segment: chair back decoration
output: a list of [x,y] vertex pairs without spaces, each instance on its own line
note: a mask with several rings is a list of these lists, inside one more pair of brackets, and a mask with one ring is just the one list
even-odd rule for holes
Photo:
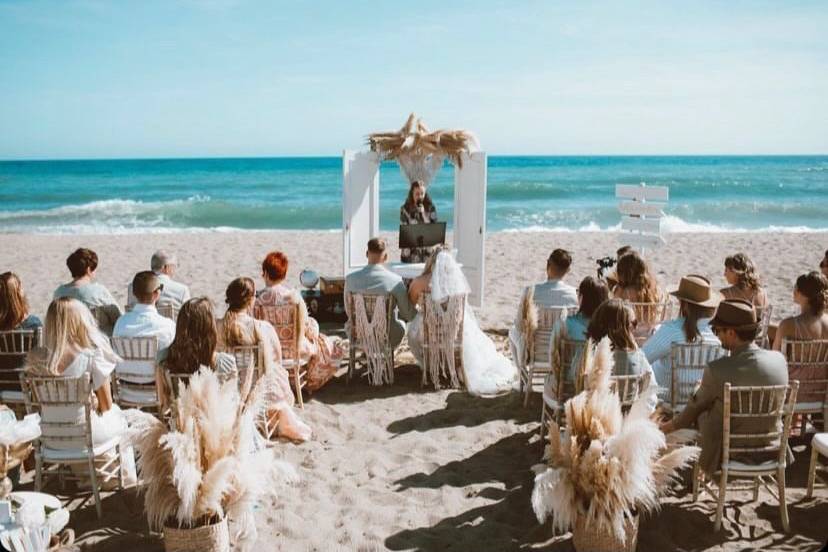
[[824,419],[828,420],[828,340],[805,340],[799,341],[783,339],[782,350],[788,362],[789,381],[799,380],[799,387],[795,409],[796,413],[823,413]]
[[687,344],[674,343],[671,347],[671,380],[669,384],[669,395],[668,399],[675,414],[681,411],[686,406],[694,392],[697,385],[701,380],[704,370],[710,361],[729,355],[728,351],[714,343],[699,342]]
[[78,449],[92,451],[91,415],[92,399],[91,379],[88,373],[78,377],[48,376],[36,376],[27,372],[22,379],[27,412],[41,414],[41,434],[36,445],[55,449]]
[[156,359],[158,351],[158,337],[111,337],[110,341],[114,352],[124,360],[115,367],[113,381],[114,401],[121,406],[131,408],[159,408],[159,400],[155,384],[156,374]]
[[799,383],[795,381],[788,385],[764,386],[733,386],[729,383],[724,383],[723,404],[723,434],[722,467],[729,466],[732,456],[743,454],[754,454],[758,453],[776,455],[776,461],[779,466],[786,466],[786,453],[791,424]]
[[269,322],[274,328],[279,339],[282,352],[283,362],[300,362],[300,342],[302,335],[300,304],[287,300],[276,305],[256,306],[254,310],[254,317]]
[[172,303],[158,303],[156,307],[158,314],[171,320],[176,321],[179,313],[180,307]]
[[0,396],[4,403],[24,404],[20,377],[25,369],[25,363],[28,352],[34,348],[42,346],[42,333],[41,328],[27,330],[0,331]]
[[348,293],[346,299],[348,306],[349,317],[346,328],[351,348],[359,348],[365,353],[368,372],[369,385],[392,384],[394,363],[389,334],[394,303],[390,295],[378,294],[374,295],[368,294]]
[[428,292],[422,295],[420,303],[423,317],[423,362],[422,384],[426,385],[430,378],[436,389],[440,389],[440,377],[447,378],[451,386],[458,389],[465,380],[462,361],[463,331],[466,294],[449,295],[442,303],[436,303]]

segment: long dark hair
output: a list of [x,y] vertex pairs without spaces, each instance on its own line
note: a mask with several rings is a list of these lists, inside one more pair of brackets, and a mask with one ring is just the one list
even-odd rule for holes
[[187,301],[181,308],[177,319],[175,339],[169,347],[167,356],[163,363],[163,367],[173,373],[196,373],[201,365],[211,367],[213,363],[213,358],[217,345],[217,331],[211,301],[205,297],[198,297]]
[[592,276],[587,276],[579,283],[578,292],[580,300],[578,313],[582,315],[585,319],[590,319],[598,306],[609,298],[609,289],[607,285],[604,281]]
[[0,331],[14,330],[17,326],[25,320],[29,312],[29,305],[26,297],[23,292],[21,283],[19,277],[15,274],[11,272],[6,272],[0,275]]
[[415,210],[416,206],[413,196],[415,188],[422,188],[425,192],[423,203],[426,213],[433,207],[432,201],[427,191],[425,185],[421,182],[417,180],[411,182],[408,194],[404,204],[404,209],[409,212]]
[[617,266],[617,274],[621,288],[630,288],[636,291],[635,302],[652,303],[658,302],[661,298],[661,293],[656,278],[652,273],[648,264],[636,251],[632,251],[625,254],[619,258]]
[[597,342],[604,337],[609,337],[612,350],[635,350],[637,346],[633,333],[636,323],[635,313],[632,308],[620,299],[611,299],[602,303],[596,310],[590,320],[586,333],[587,337]]
[[680,312],[684,317],[683,330],[687,343],[694,343],[700,336],[698,329],[698,320],[704,318],[710,318],[715,314],[716,307],[706,307],[680,300]]

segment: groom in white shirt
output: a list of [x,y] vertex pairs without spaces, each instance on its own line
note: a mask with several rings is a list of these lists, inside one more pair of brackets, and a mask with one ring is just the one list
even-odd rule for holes
[[158,337],[159,350],[166,348],[172,343],[175,335],[175,322],[158,314],[155,305],[161,296],[164,286],[159,277],[151,271],[142,271],[135,275],[131,287],[137,302],[131,310],[118,318],[113,331],[113,337]]

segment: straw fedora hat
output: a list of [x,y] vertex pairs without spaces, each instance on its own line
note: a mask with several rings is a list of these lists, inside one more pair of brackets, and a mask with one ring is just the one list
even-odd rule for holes
[[712,290],[710,281],[705,277],[700,275],[692,274],[681,278],[678,289],[670,292],[670,294],[683,301],[704,307],[714,307],[718,305],[721,300],[721,294]]
[[714,317],[710,322],[710,326],[714,327],[731,328],[737,330],[747,330],[756,329],[758,325],[756,312],[754,307],[750,302],[740,299],[728,299],[720,302],[717,309]]

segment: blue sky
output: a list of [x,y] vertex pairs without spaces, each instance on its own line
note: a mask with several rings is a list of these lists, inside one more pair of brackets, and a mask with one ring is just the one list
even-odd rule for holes
[[49,158],[336,155],[345,147],[358,147],[368,132],[398,128],[413,110],[432,127],[468,128],[477,133],[484,149],[493,154],[609,154],[828,153],[828,2],[600,2],[438,2],[348,1],[282,2],[217,0],[163,1],[0,1],[0,159]]

